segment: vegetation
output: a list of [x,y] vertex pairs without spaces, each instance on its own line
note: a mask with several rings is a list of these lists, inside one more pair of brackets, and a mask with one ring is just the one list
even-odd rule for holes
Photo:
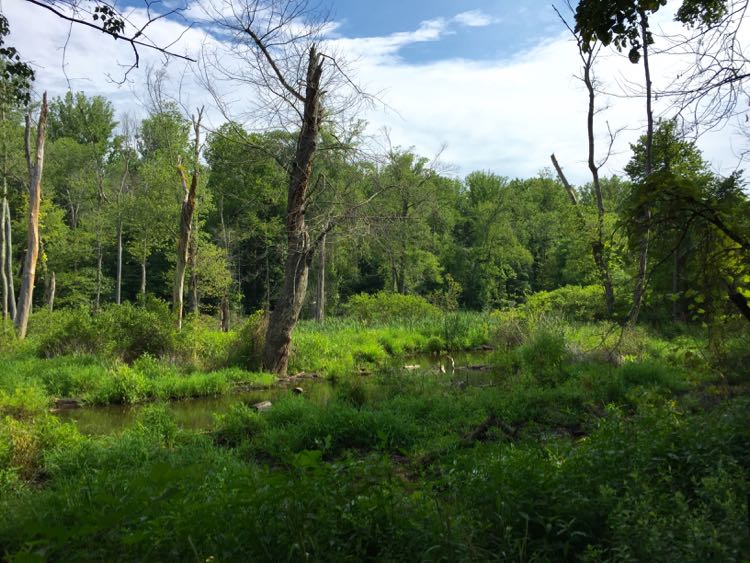
[[[442,173],[435,161],[398,146],[373,154],[356,111],[367,97],[327,48],[325,22],[316,21],[305,0],[236,0],[232,11],[205,3],[203,26],[219,25],[243,73],[227,53],[202,56],[203,78],[251,87],[263,106],[254,109],[254,131],[231,119],[208,132],[201,107],[191,118],[165,94],[165,72],[150,72],[147,117],[118,116],[110,100],[77,91],[35,101],[32,69],[10,45],[8,20],[0,14],[0,300],[0,559],[10,561],[104,560],[529,561],[746,561],[750,553],[750,199],[741,170],[721,177],[682,131],[687,108],[713,128],[731,115],[748,74],[731,65],[748,63],[727,27],[740,2],[683,0],[676,17],[701,40],[680,39],[680,49],[694,48],[698,65],[732,66],[733,76],[701,70],[680,99],[681,116],[654,120],[650,61],[659,56],[650,20],[666,2],[581,0],[568,27],[577,42],[589,104],[587,122],[590,184],[573,187],[553,154],[554,171],[517,179],[477,170],[460,179]],[[599,176],[607,156],[596,154],[597,55],[610,44],[643,67],[646,126],[621,177]],[[118,9],[96,0],[91,20],[72,18],[131,45],[138,63],[138,46],[177,56],[129,27]],[[211,414],[198,425],[182,424],[179,409]],[[148,25],[175,13],[148,7]],[[103,416],[93,430],[76,413]],[[698,52],[719,44],[733,56]]]

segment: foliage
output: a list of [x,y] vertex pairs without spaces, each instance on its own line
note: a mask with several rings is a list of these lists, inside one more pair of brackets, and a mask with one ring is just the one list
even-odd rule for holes
[[354,296],[348,301],[346,308],[348,316],[367,323],[389,322],[396,320],[415,320],[438,315],[439,310],[422,297],[414,295],[404,295],[382,291],[374,295],[362,294]]
[[606,311],[603,287],[596,285],[588,286],[566,286],[550,291],[542,291],[529,296],[524,306],[525,311],[534,316],[545,315],[555,315],[572,321],[587,322],[593,322],[606,318]]

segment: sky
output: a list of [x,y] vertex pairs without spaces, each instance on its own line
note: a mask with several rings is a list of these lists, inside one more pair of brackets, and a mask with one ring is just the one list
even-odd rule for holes
[[[329,41],[350,60],[351,75],[366,91],[377,94],[378,102],[365,110],[369,137],[382,144],[386,134],[392,145],[412,149],[429,159],[439,156],[441,170],[459,177],[479,169],[510,177],[531,177],[550,167],[550,154],[554,151],[572,183],[587,182],[586,93],[576,76],[580,71],[576,48],[547,0],[430,0],[332,0]],[[133,55],[128,47],[89,29],[75,27],[67,40],[69,27],[64,21],[22,0],[0,0],[11,27],[11,42],[37,69],[37,90],[48,90],[51,96],[62,95],[70,88],[109,97],[119,113],[145,114],[143,94],[146,66],[163,62],[158,54],[141,50],[141,67],[128,74],[126,83],[120,84]],[[609,130],[620,130],[604,170],[608,174],[620,174],[629,157],[629,146],[644,130],[645,112],[642,99],[622,96],[624,83],[642,83],[642,69],[612,51],[601,58],[598,74],[603,90],[616,95],[601,100],[602,112],[597,115],[597,138],[602,152],[609,142]],[[741,164],[737,157],[748,143],[731,121],[722,129],[703,136],[697,141],[714,171],[727,174]],[[167,68],[172,91],[188,108],[206,103],[211,127],[219,126],[223,118],[201,86],[192,67],[174,59]],[[164,45],[179,37],[174,50],[196,54],[204,43],[221,46],[220,36],[208,35],[205,25],[187,29],[184,20],[165,18],[151,28],[151,37]],[[258,98],[249,89],[215,80],[217,89],[238,108]],[[680,61],[654,58],[653,71],[657,85],[669,81],[679,70]],[[666,10],[655,23],[669,31],[675,27]],[[144,15],[136,8],[131,17],[135,20]],[[657,116],[666,111],[666,106],[656,105]],[[142,6],[138,0],[128,0],[132,6]],[[191,4],[190,15],[199,13]]]

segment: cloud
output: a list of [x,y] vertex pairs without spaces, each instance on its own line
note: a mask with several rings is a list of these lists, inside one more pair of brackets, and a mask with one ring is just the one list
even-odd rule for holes
[[462,12],[453,17],[453,21],[461,25],[469,27],[485,27],[499,22],[499,19],[494,18],[485,13],[480,10],[472,10],[468,11]]
[[[390,109],[370,109],[365,116],[373,136],[387,126],[393,144],[415,148],[421,155],[433,156],[446,144],[442,159],[453,165],[460,176],[477,169],[489,170],[512,177],[527,177],[550,165],[549,156],[554,151],[573,182],[587,182],[586,92],[574,76],[581,70],[575,46],[563,32],[514,56],[480,61],[452,59],[413,64],[398,55],[409,45],[438,41],[452,32],[459,18],[479,23],[478,13],[470,17],[464,15],[426,20],[413,29],[376,37],[330,39],[331,46],[348,57],[358,79],[367,91],[379,93]],[[71,88],[110,97],[118,111],[145,113],[134,92],[143,95],[145,78],[143,70],[148,64],[161,64],[162,56],[142,49],[141,70],[130,75],[132,83],[122,87],[107,79],[107,74],[120,77],[133,58],[129,46],[114,41],[91,29],[75,28],[67,44],[65,60]],[[62,70],[63,52],[68,25],[44,10],[33,9],[24,0],[5,0],[5,12],[11,23],[11,43],[18,47],[23,57],[34,62],[38,71],[37,88],[49,90],[51,96],[64,94],[69,85]],[[607,121],[613,129],[627,127],[614,145],[615,153],[606,166],[605,173],[620,173],[629,157],[629,146],[644,129],[645,117],[642,99],[635,97],[611,97],[609,109],[597,115],[598,145],[603,149],[608,142]],[[197,53],[204,42],[219,42],[200,29],[188,29],[178,21],[161,20],[149,30],[153,39],[163,45],[181,36],[173,48],[180,52]],[[732,152],[742,146],[742,140],[731,126],[700,139],[706,158],[725,173],[738,163]],[[619,92],[618,84],[642,83],[642,68],[611,52],[601,59],[598,76],[604,90]],[[172,94],[182,98],[188,108],[213,102],[190,72],[183,74],[184,65],[174,62],[170,68]],[[247,87],[216,80],[214,86],[235,102],[234,108],[247,108],[258,100]],[[654,57],[653,74],[659,84],[673,77],[679,66],[672,57]],[[223,118],[216,109],[209,112],[209,123],[216,127]],[[657,115],[667,107],[657,105]]]

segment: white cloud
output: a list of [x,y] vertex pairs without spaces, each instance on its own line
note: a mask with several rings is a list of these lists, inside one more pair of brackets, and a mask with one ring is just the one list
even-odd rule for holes
[[498,20],[479,10],[470,10],[458,14],[452,19],[457,23],[469,27],[483,27],[491,25],[494,23],[498,23]]
[[[549,154],[555,152],[573,182],[586,182],[586,93],[574,76],[580,68],[574,44],[562,33],[531,49],[503,59],[480,61],[453,59],[413,65],[399,57],[399,52],[408,45],[441,40],[461,18],[479,23],[481,13],[467,17],[465,13],[453,18],[426,20],[415,29],[379,37],[331,39],[331,46],[350,57],[360,82],[370,92],[382,92],[383,101],[396,110],[370,110],[367,115],[372,133],[388,126],[393,144],[410,147],[429,157],[447,145],[442,158],[454,165],[461,176],[475,169],[491,170],[507,176],[530,176],[550,165]],[[89,29],[74,28],[65,55],[71,88],[109,97],[120,111],[139,111],[140,105],[133,92],[143,92],[144,72],[132,73],[133,85],[122,87],[106,79],[108,74],[121,77],[124,70],[117,63],[128,65],[133,61],[130,47]],[[25,58],[37,64],[39,89],[47,89],[51,95],[61,95],[69,87],[62,70],[62,49],[68,28],[63,21],[20,0],[5,0],[5,12],[11,23],[11,40]],[[615,145],[616,151],[605,172],[620,173],[629,156],[629,145],[643,129],[645,118],[642,99],[611,97],[609,109],[597,117],[602,148],[606,139],[606,119],[613,128],[628,127]],[[737,164],[732,151],[742,146],[740,139],[731,127],[702,138],[699,145],[716,168],[726,172]],[[198,29],[187,29],[179,22],[161,21],[150,30],[154,40],[164,44],[185,33],[173,48],[180,52],[197,53],[203,41],[215,41]],[[612,53],[601,60],[600,78],[609,90],[616,90],[616,82],[642,82],[641,68]],[[185,74],[181,87],[178,82],[183,66],[175,63],[170,71],[175,96],[179,92],[188,107],[212,102],[190,73]],[[250,106],[256,98],[241,86],[216,82],[215,86],[236,101],[236,107]],[[676,72],[675,59],[655,57],[653,73],[662,83]],[[142,49],[142,66],[161,63],[160,55]],[[223,119],[216,109],[208,114],[214,126]]]

